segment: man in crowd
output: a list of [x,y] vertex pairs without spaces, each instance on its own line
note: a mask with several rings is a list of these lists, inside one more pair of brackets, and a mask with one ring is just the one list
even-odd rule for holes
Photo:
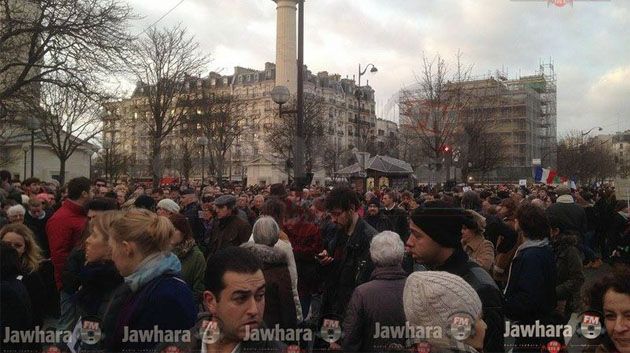
[[265,290],[266,284],[261,264],[247,249],[239,247],[229,247],[218,252],[209,258],[205,275],[205,284],[206,290],[203,295],[203,302],[210,315],[211,320],[204,332],[204,338],[202,342],[201,352],[281,352],[286,351],[286,347],[280,343],[269,339],[255,340],[245,340],[247,334],[263,327],[263,316],[265,309]]
[[374,197],[367,201],[367,212],[364,220],[379,232],[387,230],[392,230],[393,228],[388,218],[382,214],[378,198]]
[[181,197],[180,201],[181,209],[180,213],[184,215],[188,220],[194,235],[194,239],[198,242],[203,238],[205,232],[205,228],[201,219],[200,218],[200,214],[201,208],[199,204],[197,195],[193,189],[186,189],[181,192]]
[[356,287],[369,279],[373,269],[373,265],[369,256],[369,246],[372,238],[378,232],[362,219],[358,215],[359,200],[355,192],[347,187],[337,187],[326,196],[326,208],[337,228],[334,237],[328,244],[328,248],[318,254],[319,261],[323,268],[325,279],[323,298],[321,313],[325,315],[335,315],[342,317],[353,292]]
[[28,226],[33,232],[38,245],[42,251],[42,256],[48,259],[50,255],[48,239],[46,233],[46,224],[52,215],[45,210],[41,201],[36,198],[31,198],[28,203],[28,209],[25,215],[24,224]]
[[247,241],[251,234],[251,227],[248,222],[237,216],[236,199],[233,195],[225,195],[218,197],[215,201],[215,208],[216,220],[208,235],[204,239],[207,244],[207,251],[206,256],[211,256],[216,252],[229,246],[238,246]]
[[41,189],[40,185],[41,181],[37,178],[32,177],[23,181],[22,186],[22,188],[25,193],[29,198],[33,198],[39,193]]
[[408,222],[408,214],[405,210],[401,208],[396,205],[396,192],[392,191],[388,191],[384,193],[382,201],[384,209],[383,208],[382,213],[389,219],[393,229],[390,229],[400,235],[402,241],[405,242],[409,236],[410,232]]
[[448,208],[433,208],[440,205],[436,201],[426,203],[425,207],[414,210],[409,223],[411,234],[406,244],[406,248],[416,262],[425,266],[430,270],[448,272],[459,276],[469,283],[480,297],[483,307],[483,318],[488,327],[484,342],[484,350],[488,352],[504,352],[503,334],[505,326],[502,310],[503,301],[501,292],[494,281],[486,271],[470,259],[461,247],[461,230],[466,214],[462,209]]
[[[46,224],[46,231],[50,247],[51,257],[54,269],[55,281],[58,289],[62,288],[61,274],[66,264],[67,259],[70,253],[80,240],[87,222],[87,213],[84,205],[93,198],[93,194],[91,190],[90,180],[84,177],[79,177],[70,180],[67,186],[68,196],[61,206],[52,216]],[[68,324],[66,315],[69,309],[72,305],[71,301],[71,297],[62,291],[60,295],[61,316],[60,323]]]

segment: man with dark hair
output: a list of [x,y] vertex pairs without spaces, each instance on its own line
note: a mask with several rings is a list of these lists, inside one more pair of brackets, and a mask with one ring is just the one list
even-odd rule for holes
[[402,241],[405,242],[409,236],[410,232],[408,222],[408,214],[405,209],[401,208],[396,205],[396,192],[392,191],[388,191],[384,193],[382,201],[383,207],[382,213],[388,218],[392,226],[392,231],[396,232],[400,236]]
[[368,281],[373,269],[373,265],[369,254],[370,240],[378,232],[360,217],[357,212],[359,205],[358,195],[349,187],[337,187],[326,196],[326,208],[331,217],[332,222],[336,225],[336,233],[325,250],[318,254],[319,261],[324,267],[324,288],[321,311],[323,315],[332,315],[343,316],[348,303],[355,288],[359,285]]
[[[87,212],[84,206],[93,197],[90,180],[84,177],[80,177],[70,180],[67,186],[68,196],[61,206],[52,216],[46,225],[46,231],[50,247],[51,257],[54,268],[55,281],[58,289],[62,288],[61,274],[66,264],[67,259],[70,253],[80,240],[87,222]],[[62,292],[60,293],[61,313],[60,322],[63,322],[64,316],[64,309],[68,310],[71,305],[71,298]],[[67,329],[68,327],[58,328],[61,329]]]
[[374,197],[367,201],[367,211],[364,220],[379,232],[387,230],[392,230],[393,228],[388,218],[382,214],[378,198]]
[[[204,282],[206,289],[203,294],[203,303],[210,315],[211,322],[209,328],[205,330],[201,350],[203,352],[282,352],[285,347],[281,343],[270,340],[255,341],[246,339],[248,334],[255,330],[263,327],[263,316],[265,309],[265,290],[266,284],[261,264],[258,260],[249,250],[239,247],[228,247],[219,251],[208,259]],[[212,335],[220,332],[219,340],[210,339]],[[207,344],[203,341],[214,341]]]
[[426,203],[425,207],[417,208],[412,215],[409,223],[411,234],[405,246],[415,261],[433,271],[445,271],[462,277],[477,293],[481,299],[483,311],[483,319],[488,325],[484,341],[484,352],[504,352],[503,334],[505,326],[502,310],[502,295],[496,284],[487,271],[471,260],[463,249],[461,243],[461,230],[467,215],[465,210],[445,207],[444,201],[431,201]]
[[[544,210],[534,205],[524,204],[516,211],[516,227],[523,234],[524,242],[517,248],[515,256],[511,264],[505,292],[505,312],[507,317],[522,324],[534,324],[538,321],[544,325],[554,323],[553,312],[556,307],[556,268],[555,257],[549,241],[550,225]],[[539,347],[548,340],[530,338],[528,339],[517,339],[515,345],[515,351],[520,351],[528,346]]]
[[29,198],[33,197],[39,193],[40,191],[40,185],[41,181],[37,178],[33,177],[25,179],[22,183],[22,188],[25,193]]
[[10,172],[6,170],[0,170],[0,202],[4,203],[8,199],[14,200],[17,203],[21,203],[22,199],[21,198],[21,194],[18,189],[15,188],[11,183],[12,176]]

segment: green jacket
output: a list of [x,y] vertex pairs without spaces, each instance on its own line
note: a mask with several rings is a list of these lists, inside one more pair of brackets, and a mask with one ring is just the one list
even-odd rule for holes
[[188,253],[179,258],[181,263],[181,272],[182,278],[191,288],[197,302],[201,302],[203,292],[205,289],[204,280],[206,264],[204,256],[199,247],[195,245]]

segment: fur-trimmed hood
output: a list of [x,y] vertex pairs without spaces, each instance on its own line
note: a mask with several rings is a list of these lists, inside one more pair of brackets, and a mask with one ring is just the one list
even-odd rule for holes
[[253,255],[257,257],[265,266],[274,266],[287,265],[288,263],[286,256],[281,250],[275,247],[272,247],[265,245],[248,242],[241,245],[243,247],[251,251]]

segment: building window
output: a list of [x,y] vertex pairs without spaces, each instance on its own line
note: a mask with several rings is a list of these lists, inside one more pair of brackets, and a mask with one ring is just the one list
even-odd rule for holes
[[380,129],[378,131],[378,135],[380,136],[384,136],[384,130]]

